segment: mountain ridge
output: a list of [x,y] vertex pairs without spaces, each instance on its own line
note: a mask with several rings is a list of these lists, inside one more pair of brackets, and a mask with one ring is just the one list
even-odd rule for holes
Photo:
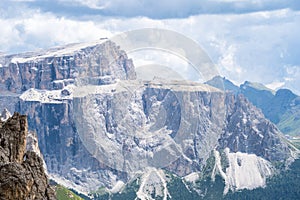
[[300,97],[295,94],[289,89],[278,89],[276,92],[259,83],[253,83],[246,81],[239,87],[233,84],[229,79],[223,78],[219,76],[214,78],[206,83],[218,88],[223,88],[236,94],[240,93],[244,95],[256,106],[261,109],[265,116],[271,121],[276,124],[283,133],[288,135],[291,137],[296,136],[300,136],[300,123],[299,119],[300,115]]

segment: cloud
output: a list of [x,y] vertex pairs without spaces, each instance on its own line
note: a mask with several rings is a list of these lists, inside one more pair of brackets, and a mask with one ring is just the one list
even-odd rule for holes
[[285,84],[284,87],[289,88],[290,88],[299,95],[300,95],[300,87],[299,89],[300,81],[300,65],[285,65],[284,68],[286,72],[284,75],[285,75],[283,79],[285,80]]
[[193,15],[206,14],[235,14],[248,13],[262,11],[268,11],[288,8],[293,10],[297,10],[300,8],[300,4],[298,0],[288,0],[284,1],[278,0],[214,0],[210,1],[188,0],[190,1],[182,0],[174,0],[170,2],[169,0],[152,1],[148,0],[129,0],[125,1],[121,0],[50,0],[39,1],[34,1],[28,2],[28,5],[34,7],[39,8],[44,11],[59,14],[68,14],[69,16],[96,15],[122,17],[131,17],[144,16],[155,19],[176,18],[185,18]]
[[[299,7],[295,1],[286,1],[280,5],[279,0],[275,0],[273,5],[268,7],[269,0],[263,2],[253,0],[249,8],[244,8],[250,1],[241,1],[231,0],[223,1],[215,0],[203,12],[196,9],[195,13],[214,13],[212,14],[199,14],[190,16],[194,11],[190,8],[193,1],[185,4],[175,1],[169,7],[170,12],[165,12],[165,16],[158,14],[166,10],[167,4],[166,0],[162,0],[161,7],[156,9],[157,15],[152,10],[158,6],[142,0],[139,4],[134,0],[128,0],[121,11],[122,4],[116,0],[108,1],[93,1],[93,5],[80,0],[72,1],[63,0],[55,1],[47,1],[15,2],[17,1],[0,1],[0,52],[17,53],[23,51],[28,51],[76,42],[90,41],[102,37],[108,37],[121,32],[141,28],[164,28],[176,31],[198,42],[218,67],[221,74],[238,83],[242,83],[246,80],[261,82],[265,84],[286,82],[284,86],[292,89],[300,94],[299,88],[300,72],[289,73],[294,66],[300,66],[300,41],[298,37],[300,33],[300,16]],[[235,12],[233,8],[217,12],[217,6],[226,5],[236,6]],[[176,16],[172,12],[182,6],[181,13]],[[134,17],[141,14],[145,11],[144,16]],[[254,12],[255,8],[262,11]],[[130,11],[133,7],[138,10]],[[198,2],[193,6],[197,8]],[[167,19],[155,19],[159,17]],[[183,18],[172,18],[181,16]]]
[[266,83],[266,87],[267,87],[273,90],[276,90],[283,87],[285,84],[285,82],[281,82],[275,81],[274,82],[267,84]]
[[229,45],[225,43],[227,42],[221,42],[219,47],[221,52],[223,52],[221,56],[219,57],[218,62],[217,64],[222,74],[223,74],[227,73],[229,77],[231,73],[232,74],[235,74],[235,76],[240,76],[243,71],[243,70],[238,64],[236,56],[237,52],[237,47],[233,45]]
[[[0,33],[0,51],[11,53],[19,53],[25,51],[32,51],[43,48],[43,49],[59,45],[77,42],[81,42],[95,40],[101,37],[108,37],[113,35],[109,30],[103,28],[98,24],[91,20],[81,21],[74,20],[62,17],[58,17],[50,13],[42,13],[38,10],[27,10],[26,14],[17,15],[13,18],[10,16],[0,19],[1,32]],[[18,8],[16,12],[21,12]],[[19,8],[23,10],[23,7]]]

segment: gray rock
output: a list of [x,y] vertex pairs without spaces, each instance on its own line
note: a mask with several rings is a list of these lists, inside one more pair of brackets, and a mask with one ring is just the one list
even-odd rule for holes
[[5,57],[0,70],[0,93],[8,91],[16,93],[21,93],[30,88],[54,90],[52,89],[61,89],[70,80],[81,82],[83,80],[91,81],[97,77],[110,77],[111,81],[115,79],[136,79],[136,74],[133,65],[132,60],[128,59],[124,51],[120,50],[118,46],[110,41],[99,41],[94,43],[85,45],[81,44],[74,44],[61,48],[51,49],[43,52],[19,54]]
[[220,139],[220,147],[223,148],[229,147],[232,152],[243,152],[257,155],[266,159],[273,162],[276,161],[283,162],[290,157],[290,151],[287,143],[282,139],[283,135],[282,134],[275,125],[265,118],[261,111],[253,106],[243,95],[234,96],[229,94],[226,100],[227,110],[226,125],[223,133]]

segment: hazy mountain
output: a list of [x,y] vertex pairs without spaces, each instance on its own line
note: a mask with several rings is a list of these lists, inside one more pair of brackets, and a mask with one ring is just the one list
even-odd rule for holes
[[261,109],[265,116],[270,120],[277,125],[280,130],[285,134],[293,136],[300,136],[300,97],[295,94],[291,91],[287,89],[279,89],[278,91],[274,91],[259,83],[254,83],[247,81],[239,87],[234,85],[234,84],[225,78],[219,77],[214,78],[206,83],[218,88],[227,90],[232,92],[236,94],[240,93],[247,97],[254,105]]
[[226,77],[217,76],[212,79],[206,82],[209,85],[213,86],[222,90],[226,90],[231,91],[235,93],[238,93],[240,89],[239,88],[239,87],[234,84],[230,81],[225,78]]

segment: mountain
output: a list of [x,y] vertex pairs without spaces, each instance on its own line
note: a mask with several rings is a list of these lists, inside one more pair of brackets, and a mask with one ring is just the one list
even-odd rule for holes
[[[51,178],[61,184],[85,194],[96,197],[102,195],[120,199],[123,192],[132,191],[127,194],[142,199],[172,198],[168,183],[178,180],[191,184],[196,181],[200,182],[208,177],[224,180],[224,186],[221,194],[244,189],[252,189],[265,186],[266,180],[293,162],[297,149],[285,139],[275,125],[265,118],[263,114],[242,95],[235,95],[205,84],[179,80],[137,80],[133,61],[114,43],[108,40],[100,40],[92,43],[82,44],[74,44],[37,53],[29,53],[2,57],[0,72],[0,106],[26,114],[28,118],[29,129],[37,131],[38,142]],[[204,190],[195,186],[198,196],[207,194]]]
[[287,89],[279,89],[278,91],[274,91],[259,83],[254,83],[247,81],[239,87],[235,86],[233,83],[226,79],[221,77],[216,77],[206,83],[210,85],[218,88],[227,90],[237,94],[241,93],[252,103],[256,106],[261,109],[265,116],[271,121],[278,126],[279,129],[285,134],[291,136],[300,136],[300,97],[295,94],[291,91]]
[[[0,120],[0,192],[1,196],[0,199],[6,200],[11,199],[56,199],[55,196],[54,191],[50,186],[44,170],[43,159],[31,148],[39,148],[33,143],[34,137],[32,134],[28,134],[27,120],[26,116],[15,113],[12,117],[7,118],[5,121]],[[30,140],[28,142],[26,148],[26,140]]]
[[223,90],[233,91],[234,93],[238,93],[240,89],[240,88],[224,77],[218,76],[213,77],[210,81],[209,79],[206,83],[207,84],[220,89]]

